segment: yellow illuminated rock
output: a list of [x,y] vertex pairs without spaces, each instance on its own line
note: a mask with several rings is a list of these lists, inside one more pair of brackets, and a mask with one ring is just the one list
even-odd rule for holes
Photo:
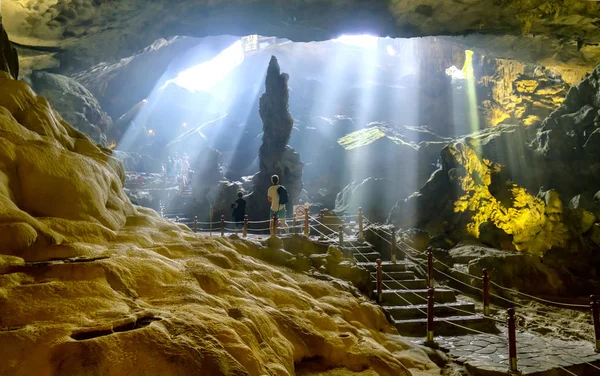
[[109,149],[98,149],[89,139],[62,121],[43,98],[37,96],[25,85],[0,72],[0,360],[0,375],[141,375],[294,375],[296,370],[314,364],[337,375],[371,372],[382,375],[425,374],[439,374],[439,369],[417,348],[400,340],[378,306],[339,287],[247,256],[269,251],[255,243],[197,236],[182,226],[161,219],[154,211],[132,205],[123,192],[124,172]]
[[517,92],[524,93],[531,93],[535,92],[535,91],[539,85],[539,82],[535,80],[523,80],[515,82],[515,87],[517,91]]
[[463,143],[458,143],[447,148],[447,155],[453,159],[449,163],[465,170],[463,174],[457,174],[458,185],[462,193],[454,205],[455,212],[464,213],[469,217],[464,230],[474,237],[479,238],[481,225],[489,221],[507,234],[512,236],[512,242],[516,250],[542,255],[546,251],[555,246],[561,247],[565,246],[569,236],[567,228],[562,221],[562,205],[556,192],[550,191],[545,194],[545,200],[531,195],[523,188],[512,183],[508,188],[510,195],[510,204],[501,201],[490,192],[490,187],[493,175],[500,173],[502,166],[482,158],[477,154],[477,144],[473,141],[468,139]]

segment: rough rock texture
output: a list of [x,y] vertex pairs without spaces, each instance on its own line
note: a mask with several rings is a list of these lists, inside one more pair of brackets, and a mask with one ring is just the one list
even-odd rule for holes
[[[512,183],[500,165],[483,158],[478,152],[479,146],[475,140],[469,138],[463,143],[456,143],[442,149],[442,168],[436,172],[420,192],[399,203],[392,211],[390,220],[404,228],[413,227],[407,224],[413,221],[414,227],[423,228],[433,235],[452,231],[456,240],[468,236],[487,239],[491,237],[492,245],[501,248],[511,248],[536,254],[542,254],[553,247],[566,247],[570,236],[567,226],[563,222],[563,207],[557,193],[553,191],[543,192],[537,197],[530,195],[527,190]],[[416,217],[406,216],[407,211],[415,213]],[[442,206],[426,208],[426,205],[441,205]]]
[[25,84],[11,79],[8,73],[0,72],[0,261],[0,327],[7,329],[0,331],[0,374],[136,374],[140,373],[230,375],[292,375],[297,367],[314,364],[342,375],[369,371],[382,375],[409,375],[408,366],[423,374],[439,374],[439,369],[419,350],[399,340],[378,306],[334,285],[267,264],[249,256],[270,253],[256,244],[200,237],[146,209],[132,205],[123,192],[124,171],[109,149],[96,147],[88,138],[58,118],[45,99],[36,96]]
[[296,270],[308,271],[310,267],[314,268],[321,273],[350,282],[364,294],[369,295],[372,293],[373,289],[370,273],[365,269],[359,268],[352,260],[344,258],[341,250],[336,247],[317,243],[302,235],[293,235],[283,239],[283,248],[294,256],[288,260],[288,266]]
[[497,125],[501,123],[532,125],[539,123],[549,115],[556,107],[562,103],[569,87],[559,72],[521,63],[513,60],[486,58],[482,56],[475,56],[474,69],[477,82],[476,92],[482,113],[483,125],[488,127]]
[[4,20],[9,31],[20,44],[60,46],[64,51],[61,57],[64,66],[74,59],[76,63],[83,62],[90,66],[98,62],[128,56],[159,38],[177,35],[201,36],[222,34],[239,35],[261,34],[283,37],[298,41],[325,40],[335,38],[342,34],[370,34],[395,37],[408,37],[434,35],[470,35],[464,42],[479,46],[495,53],[517,55],[547,66],[552,65],[590,66],[598,60],[600,33],[596,24],[600,11],[598,2],[573,0],[502,0],[485,2],[453,0],[433,3],[425,0],[403,0],[391,2],[348,0],[328,0],[314,1],[296,0],[283,2],[261,1],[199,1],[180,3],[175,6],[169,1],[156,1],[140,10],[138,4],[132,1],[121,1],[118,6],[108,1],[87,0],[76,2],[61,1],[57,2],[43,1],[34,5],[17,0],[4,0],[3,5]]
[[547,172],[545,186],[556,189],[565,194],[572,197],[579,193],[593,195],[598,189],[597,181],[600,174],[600,164],[598,160],[600,125],[600,65],[585,79],[570,89],[562,105],[545,120],[537,131],[536,137],[531,143],[537,154],[542,156],[547,166],[553,166]]
[[19,74],[19,60],[16,49],[12,45],[9,40],[3,24],[0,21],[0,70],[3,71],[8,72],[13,78],[17,79]]
[[293,119],[289,111],[289,103],[288,74],[280,72],[280,68],[276,58],[272,56],[267,72],[265,83],[265,93],[261,96],[259,111],[263,124],[263,142],[259,151],[260,172],[253,177],[253,192],[248,198],[248,213],[251,218],[263,219],[269,215],[269,204],[267,200],[267,191],[271,184],[271,176],[275,174],[279,176],[281,185],[285,186],[288,192],[289,200],[287,207],[287,213],[291,215],[293,205],[298,204],[298,198],[302,189],[302,171],[303,165],[298,154],[288,145],[293,125]]
[[[599,167],[593,142],[600,125],[600,99],[600,66],[584,80],[570,89],[563,104],[539,125],[530,127],[501,126],[473,134],[459,143],[448,147],[442,152],[443,168],[434,173],[429,182],[405,202],[399,202],[389,219],[403,226],[424,228],[434,235],[464,229],[467,233],[497,248],[529,250],[539,253],[554,247],[594,247],[594,224],[598,219],[597,203],[591,199],[598,190]],[[446,213],[434,218],[426,213]],[[538,244],[531,249],[526,239]],[[536,198],[528,192],[539,192]]]
[[94,141],[103,145],[107,146],[106,134],[112,125],[112,119],[103,111],[94,95],[79,83],[73,79],[65,76],[39,71],[34,71],[31,75],[26,78],[31,87],[40,95],[45,97],[66,122],[87,135]]

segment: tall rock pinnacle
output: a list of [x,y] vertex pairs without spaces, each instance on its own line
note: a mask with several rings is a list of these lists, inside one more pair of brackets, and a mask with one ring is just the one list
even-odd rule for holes
[[298,198],[302,189],[302,174],[303,164],[298,153],[287,144],[290,138],[294,122],[289,110],[289,95],[288,82],[289,76],[285,73],[281,73],[280,67],[276,58],[272,56],[268,67],[265,84],[265,93],[261,96],[259,106],[259,113],[263,122],[263,142],[259,150],[260,172],[253,177],[253,192],[248,201],[248,214],[254,219],[264,219],[269,213],[269,204],[267,200],[267,190],[271,184],[270,180],[272,175],[277,174],[280,178],[280,184],[286,187],[290,200],[287,207],[287,214],[291,217],[293,205],[298,203]]

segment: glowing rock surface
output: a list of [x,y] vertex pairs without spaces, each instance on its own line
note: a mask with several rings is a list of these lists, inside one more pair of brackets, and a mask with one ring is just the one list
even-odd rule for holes
[[60,119],[43,98],[37,97],[26,85],[0,72],[0,355],[0,375],[110,374],[205,375],[283,375],[304,374],[299,364],[316,364],[336,375],[350,374],[409,375],[408,367],[415,374],[439,374],[439,369],[418,349],[399,340],[380,309],[365,298],[358,298],[340,287],[264,263],[250,256],[269,251],[256,244],[197,236],[185,228],[161,219],[155,212],[132,205],[123,192],[123,169],[108,149],[100,149]]
[[499,174],[503,167],[486,159],[480,158],[477,152],[477,143],[470,143],[468,139],[465,143],[458,143],[445,149],[446,158],[454,159],[450,164],[459,166],[456,178],[462,194],[454,203],[454,210],[458,213],[467,213],[469,220],[466,224],[466,232],[479,239],[480,234],[480,226],[489,221],[512,237],[512,243],[517,250],[538,254],[542,254],[553,247],[564,247],[569,236],[568,230],[562,221],[562,205],[557,193],[553,191],[546,192],[545,199],[532,196],[527,190],[515,184],[511,184],[508,190],[510,203],[504,202],[493,195],[490,189],[493,176]]

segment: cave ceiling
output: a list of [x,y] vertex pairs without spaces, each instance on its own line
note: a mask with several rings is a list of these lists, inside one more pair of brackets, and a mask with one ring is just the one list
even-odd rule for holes
[[67,72],[87,68],[99,62],[125,57],[151,44],[154,40],[179,35],[200,37],[219,34],[240,35],[256,34],[286,38],[296,41],[315,41],[335,38],[342,34],[366,33],[389,37],[452,36],[461,43],[491,56],[509,58],[542,65],[590,71],[600,59],[600,2],[580,0],[300,0],[192,0],[2,0],[3,24],[21,52],[22,64],[40,68],[60,65],[60,69]]

